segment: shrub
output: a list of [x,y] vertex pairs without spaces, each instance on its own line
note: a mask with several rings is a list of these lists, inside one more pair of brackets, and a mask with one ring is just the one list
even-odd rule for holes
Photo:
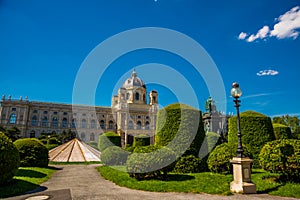
[[112,132],[108,132],[106,133],[102,134],[104,135],[99,136],[98,148],[100,151],[101,152],[105,150],[107,148],[111,146],[117,146],[121,147],[121,136],[116,133]]
[[111,146],[107,148],[102,152],[100,157],[102,162],[106,164],[107,165],[122,165],[126,163],[127,157],[128,157],[130,153],[124,150],[120,147],[116,146]]
[[142,134],[140,134],[136,136],[135,135],[133,145],[134,147],[141,146],[149,146],[150,144],[150,137],[148,135]]
[[[242,138],[242,142],[249,150],[253,156],[253,163],[254,167],[259,167],[259,163],[258,158],[261,148],[263,147],[265,143],[275,140],[271,118],[262,114],[252,111],[247,111],[240,114],[240,119]],[[238,141],[237,132],[237,117],[236,116],[229,118],[228,144],[237,146]]]
[[51,144],[55,144],[60,145],[61,144],[61,140],[60,142],[59,139],[55,137],[51,137],[50,139],[49,137],[49,142],[47,143]]
[[274,123],[273,125],[274,135],[276,140],[283,139],[291,139],[293,138],[290,127],[289,127],[285,125]]
[[139,147],[135,148],[134,153],[129,156],[126,164],[127,166],[127,170],[130,176],[135,178],[139,180],[150,178],[158,178],[163,180],[167,180],[167,174],[173,170],[176,158],[175,153],[168,148],[164,147],[165,148],[160,148],[156,146],[152,146]]
[[289,180],[299,180],[300,176],[300,140],[290,139],[286,139],[282,140],[276,140],[265,144],[260,153],[259,157],[259,161],[262,168],[269,171],[273,172],[280,173],[285,176]]
[[14,142],[14,143],[18,150],[20,155],[20,165],[25,167],[44,167],[48,166],[48,161],[49,163],[48,156],[48,151],[46,147],[38,139],[32,138],[25,138],[23,139],[19,139]]
[[175,152],[177,158],[184,154],[185,155],[193,155],[198,157],[199,152],[204,139],[205,135],[203,124],[201,111],[186,105],[175,103],[177,104],[172,104],[159,111],[157,117],[157,125],[155,137],[155,145],[162,146],[168,146],[171,150]]
[[12,180],[18,169],[20,162],[19,152],[13,143],[4,133],[0,132],[0,181],[0,185],[3,185],[8,183]]
[[196,173],[205,171],[207,168],[206,162],[200,158],[196,157],[193,155],[189,155],[185,156],[182,156],[176,163],[173,171],[176,173]]
[[213,132],[206,132],[206,136],[205,141],[206,139],[207,143],[208,152],[212,151],[216,146],[221,144],[221,139],[220,134]]
[[45,144],[45,148],[46,147],[48,151],[57,147],[58,146],[60,145],[56,144]]
[[127,144],[125,148],[125,150],[132,153],[133,151],[134,153],[135,147],[130,145],[131,144]]
[[[218,173],[231,173],[232,171],[232,165],[230,161],[232,158],[236,156],[236,152],[237,148],[236,146],[230,145],[227,143],[223,143],[223,144],[216,146],[214,150],[210,153],[207,161],[208,167],[210,171]],[[251,153],[245,145],[243,145],[244,155],[251,158],[252,157]]]

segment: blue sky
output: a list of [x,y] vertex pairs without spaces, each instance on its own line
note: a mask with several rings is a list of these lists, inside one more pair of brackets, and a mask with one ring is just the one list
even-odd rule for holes
[[[21,96],[28,96],[30,100],[68,103],[72,103],[73,86],[78,72],[84,61],[93,49],[102,42],[115,35],[124,31],[145,27],[158,27],[174,30],[186,35],[200,44],[206,51],[214,62],[220,74],[225,88],[226,98],[217,100],[216,104],[228,112],[235,112],[230,94],[231,84],[235,81],[239,82],[243,93],[241,110],[255,110],[270,116],[285,114],[300,115],[299,101],[300,97],[299,87],[300,27],[300,1],[293,0],[235,1],[169,0],[101,0],[76,1],[66,0],[62,1],[54,0],[48,1],[28,0],[24,1],[12,0],[0,0],[0,65],[1,69],[0,94],[10,95],[17,99]],[[184,59],[174,53],[155,49],[141,49],[121,56],[108,66],[101,77],[95,93],[95,105],[110,106],[112,95],[135,67],[139,77],[145,80],[152,80],[150,74],[144,73],[140,66],[149,63],[158,63],[173,69],[188,80],[196,95],[198,104],[192,104],[189,94],[179,99],[177,93],[184,94],[185,88],[180,91],[175,91],[158,81],[147,84],[148,90],[155,89],[159,92],[159,100],[161,107],[180,100],[204,110],[204,102],[210,94],[208,87],[202,76],[196,72],[192,65]],[[177,83],[177,79],[163,70],[156,70],[157,76],[170,82]],[[177,45],[183,45],[179,40]],[[83,98],[82,103],[86,103]]]

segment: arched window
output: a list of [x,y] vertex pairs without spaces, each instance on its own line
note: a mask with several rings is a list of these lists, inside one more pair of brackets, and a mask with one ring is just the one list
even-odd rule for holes
[[58,118],[57,117],[53,117],[52,120],[52,127],[58,127]]
[[87,128],[87,123],[85,119],[82,119],[81,122],[81,128]]
[[33,126],[37,126],[38,124],[38,120],[37,116],[33,116],[32,118],[31,125]]
[[90,135],[90,141],[95,141],[95,135],[96,134],[92,133]]
[[100,127],[101,129],[105,129],[105,122],[106,121],[102,120],[100,122]]
[[10,115],[9,122],[11,124],[16,124],[17,115],[14,113]]
[[85,133],[81,133],[81,138],[84,142],[85,140],[85,135],[86,137]]
[[35,131],[33,129],[30,133],[30,138],[35,138]]
[[129,121],[128,125],[128,129],[133,129],[133,122],[131,121]]
[[96,124],[95,120],[91,120],[91,128],[94,129],[96,128]]
[[72,119],[72,126],[71,124],[72,128],[76,128],[76,119]]
[[137,124],[137,129],[141,129],[142,125],[141,127],[141,121],[138,121]]
[[67,118],[63,118],[62,121],[62,127],[65,127],[63,128],[68,127],[68,122]]
[[114,124],[112,120],[110,120],[109,123],[109,129],[114,129]]
[[140,97],[139,93],[137,91],[135,94],[135,100],[137,100],[138,101]]
[[45,116],[43,116],[42,121],[42,126],[48,126],[48,118]]
[[145,129],[149,130],[150,128],[150,124],[147,120],[145,123]]

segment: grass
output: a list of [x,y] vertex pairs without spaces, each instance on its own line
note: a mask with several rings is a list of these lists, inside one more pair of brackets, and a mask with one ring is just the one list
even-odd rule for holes
[[128,173],[121,171],[125,167],[119,167],[120,170],[111,168],[107,166],[101,166],[97,168],[97,169],[105,179],[112,181],[118,185],[123,186],[134,189],[149,191],[162,192],[183,192],[200,193],[217,194],[221,194],[226,195],[231,194],[229,190],[230,184],[233,177],[219,174],[215,174],[208,172],[203,173],[187,174],[170,174],[168,181],[154,180],[148,180],[138,181],[135,179],[129,177]]
[[0,198],[2,198],[14,196],[22,194],[29,191],[33,190],[39,186],[42,183],[48,180],[57,169],[52,167],[45,168],[35,167],[20,167],[12,182],[10,184],[3,186],[0,187]]
[[[128,173],[124,172],[124,167],[114,167],[114,169],[107,166],[101,166],[97,168],[97,169],[105,179],[109,180],[117,184],[117,185],[139,190],[161,192],[180,192],[199,193],[203,193],[223,195],[228,195],[232,194],[230,191],[230,183],[233,179],[232,175],[225,175],[212,173],[208,172],[188,174],[170,174],[168,181],[154,180],[148,180],[138,181],[135,179],[129,177]],[[279,181],[279,174],[270,173],[263,170],[255,169],[252,175],[252,180],[256,185],[258,194],[267,194],[279,196],[289,197],[300,198],[300,183],[285,183]]]

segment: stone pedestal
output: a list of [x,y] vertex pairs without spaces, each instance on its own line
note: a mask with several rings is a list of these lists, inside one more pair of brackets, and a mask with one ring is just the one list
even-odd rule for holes
[[231,161],[231,162],[233,165],[233,171],[234,181],[232,181],[230,185],[230,189],[231,191],[236,193],[251,194],[256,193],[256,186],[255,184],[251,182],[251,169],[250,165],[252,161],[250,158],[242,158],[234,157]]

